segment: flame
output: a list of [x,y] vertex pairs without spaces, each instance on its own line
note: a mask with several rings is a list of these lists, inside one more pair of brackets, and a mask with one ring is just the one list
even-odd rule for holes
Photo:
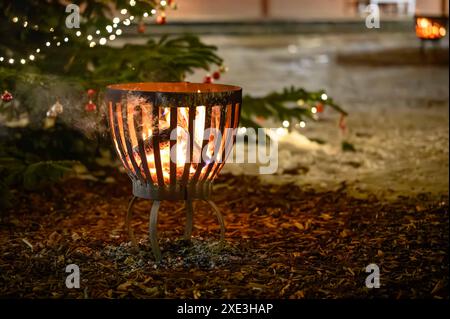
[[428,18],[417,18],[416,23],[416,35],[418,38],[425,39],[439,39],[446,36],[446,28],[441,24],[440,23]]
[[[193,129],[193,151],[192,158],[188,167],[187,165],[189,154],[189,111],[189,107],[177,107],[176,140],[175,151],[176,149],[176,178],[179,182],[185,173],[184,172],[186,166],[188,170],[188,178],[193,177],[201,160],[202,154],[202,148],[205,131],[206,106],[196,106]],[[142,120],[140,124],[142,138],[146,146],[145,149],[146,160],[153,182],[156,184],[158,179],[152,140],[153,136],[152,113],[152,105],[142,101],[135,100],[129,97],[127,104],[127,121],[130,139],[134,151],[132,155],[135,162],[141,169],[142,176],[146,176],[145,175],[138,149],[138,142],[136,136],[136,131],[134,122],[136,116],[135,105],[140,105],[142,112]],[[159,110],[158,123],[159,135],[159,152],[161,160],[162,174],[165,185],[170,183],[171,146],[170,147],[171,109],[168,107],[161,107]],[[213,106],[211,112],[211,124],[206,123],[207,128],[219,128],[220,112],[220,106]],[[205,153],[208,158],[212,157],[216,148],[214,144],[214,135],[211,133],[207,140]],[[118,121],[121,140],[123,141],[123,148],[126,149],[125,138],[122,121]],[[206,163],[201,169],[199,180],[205,175],[208,165],[213,165],[216,163]],[[125,156],[129,168],[133,169],[132,162],[129,156]],[[119,152],[118,144],[115,135],[114,140],[116,148]],[[119,106],[117,110],[120,115],[121,112]]]

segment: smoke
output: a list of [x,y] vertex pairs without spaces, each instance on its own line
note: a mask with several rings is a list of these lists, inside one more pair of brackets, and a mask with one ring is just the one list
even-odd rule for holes
[[105,136],[107,133],[107,126],[105,118],[105,106],[102,93],[96,94],[91,101],[96,105],[96,111],[88,112],[85,107],[89,100],[86,90],[77,82],[73,81],[63,80],[56,76],[47,76],[45,81],[33,78],[21,79],[17,81],[14,96],[17,102],[16,106],[19,113],[28,115],[28,125],[32,128],[36,128],[43,127],[47,119],[47,113],[58,101],[63,107],[62,112],[56,116],[56,122],[62,123],[69,128],[82,132],[86,137],[91,138],[98,136]]

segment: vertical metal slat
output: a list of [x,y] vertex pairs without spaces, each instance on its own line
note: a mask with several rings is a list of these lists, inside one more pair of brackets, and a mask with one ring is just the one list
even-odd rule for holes
[[192,106],[187,107],[189,108],[188,115],[188,122],[189,144],[187,149],[186,160],[181,181],[181,185],[187,185],[189,180],[190,171],[190,167],[192,164],[193,153],[194,139],[194,122],[196,110],[196,106]]
[[[230,137],[234,136],[233,135],[232,131],[234,124],[235,109],[235,105],[231,105],[231,113],[230,120],[228,124],[228,131],[224,140],[224,145],[222,153],[221,161],[216,167],[210,179],[214,179],[222,168],[229,153],[230,141]],[[227,108],[227,114],[229,111],[227,106]],[[231,148],[233,144],[231,142]]]
[[128,122],[128,109],[125,101],[122,100],[122,106],[121,110],[122,116],[122,121],[123,131],[125,143],[130,160],[135,173],[140,181],[145,185],[145,181],[141,173],[139,166],[138,166],[134,157],[133,147],[131,143],[131,136],[129,131]]
[[206,163],[203,158],[203,153],[204,149],[208,146],[209,140],[209,136],[205,136],[206,130],[211,128],[211,121],[212,107],[206,104],[205,109],[205,119],[203,129],[204,131],[202,144],[200,152],[200,162],[197,167],[193,177],[192,179],[192,183],[196,183],[198,180],[201,172]]
[[164,185],[164,181],[161,162],[161,157],[159,143],[160,143],[159,130],[159,108],[154,101],[152,108],[152,132],[153,148],[153,152],[155,163],[155,167],[157,175],[158,185],[162,187]]
[[141,106],[137,105],[135,108],[134,125],[134,127],[138,144],[139,155],[141,159],[141,164],[143,168],[146,179],[148,183],[153,183],[149,169],[147,161],[147,158],[144,144],[142,131],[143,129],[143,123],[142,119],[143,115]]
[[226,105],[221,105],[220,108],[220,122],[218,130],[219,131],[221,135],[219,140],[216,139],[214,143],[214,153],[212,157],[212,162],[209,164],[202,181],[205,181],[209,179],[209,175],[212,169],[216,164],[217,156],[220,152],[222,141],[223,139],[224,127],[226,123]]
[[120,155],[129,174],[132,172],[127,160],[127,155],[124,150],[123,147],[122,141],[119,129],[118,118],[117,113],[119,112],[118,109],[121,109],[121,104],[117,102],[116,104],[115,102],[115,108],[112,112],[113,117],[113,121],[114,133],[118,147],[119,151],[119,155]]
[[[177,172],[177,165],[176,161],[177,157],[176,153],[177,135],[176,133],[175,140],[170,139],[170,182],[171,188],[175,188],[176,184]],[[177,116],[178,110],[176,106],[174,106],[170,108],[170,126],[171,136],[173,131],[177,132]],[[173,149],[173,153],[172,155],[172,151]]]

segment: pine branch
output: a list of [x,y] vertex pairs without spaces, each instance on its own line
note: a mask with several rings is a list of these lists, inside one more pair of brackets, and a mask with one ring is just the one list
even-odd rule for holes
[[[216,53],[217,47],[203,44],[197,36],[186,35],[177,37],[163,37],[158,41],[150,38],[146,45],[126,45],[122,48],[102,47],[79,49],[73,47],[69,48],[60,48],[49,51],[45,59],[34,66],[21,67],[21,73],[16,68],[0,67],[0,81],[9,80],[13,85],[17,77],[29,77],[30,72],[33,76],[45,78],[49,74],[64,76],[64,81],[74,81],[82,84],[85,88],[100,87],[110,84],[112,78],[116,82],[180,81],[184,79],[187,73],[192,73],[196,69],[209,70],[211,64],[220,65],[223,61]],[[73,56],[70,66],[61,56]]]
[[[333,101],[333,99],[328,97],[324,100],[321,96],[325,93],[323,90],[319,91],[311,92],[301,88],[297,88],[293,87],[286,88],[281,92],[274,92],[262,97],[254,97],[247,95],[243,97],[243,106],[241,114],[241,124],[246,123],[248,126],[256,128],[260,126],[255,121],[256,116],[265,118],[272,117],[280,121],[289,120],[295,120],[299,121],[306,117],[313,119],[311,108],[319,103],[330,107],[344,115],[349,115],[344,110]],[[297,104],[303,104],[307,107],[301,107]]]

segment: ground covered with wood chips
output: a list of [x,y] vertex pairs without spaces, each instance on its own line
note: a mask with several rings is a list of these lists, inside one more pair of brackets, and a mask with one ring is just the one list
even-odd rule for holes
[[[139,200],[135,207],[133,226],[140,243],[140,251],[133,250],[124,231],[124,217],[131,189],[127,176],[117,175],[114,183],[77,180],[71,180],[60,186],[51,187],[41,193],[17,194],[16,209],[2,213],[0,227],[0,297],[53,298],[328,298],[449,298],[448,287],[449,262],[448,257],[449,231],[448,196],[438,198],[423,194],[413,198],[400,197],[395,201],[383,201],[369,195],[365,200],[348,197],[345,184],[337,191],[317,192],[292,185],[262,185],[257,177],[223,175],[216,184],[213,198],[224,214],[227,229],[225,245],[218,245],[219,229],[213,213],[202,203],[195,204],[193,241],[182,241],[184,218],[181,202],[164,202],[160,209],[158,230],[164,260],[158,264],[154,262],[147,240],[148,218],[151,201]],[[365,266],[375,262],[380,268],[381,289],[368,289],[365,285]],[[67,265],[74,263],[81,268],[81,289],[68,289],[65,285]]]

